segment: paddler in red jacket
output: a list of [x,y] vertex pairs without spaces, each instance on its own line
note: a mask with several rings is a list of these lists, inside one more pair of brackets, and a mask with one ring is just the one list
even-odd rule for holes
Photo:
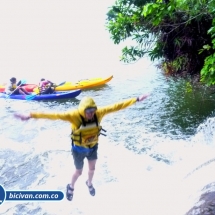
[[55,90],[55,84],[52,82],[48,80],[45,80],[43,77],[40,81],[39,86],[39,93],[42,94],[52,94]]
[[71,183],[67,185],[66,190],[66,196],[69,201],[72,201],[75,183],[80,175],[82,174],[84,162],[84,159],[87,158],[89,167],[88,174],[88,178],[86,184],[89,190],[89,192],[93,197],[95,194],[95,189],[93,186],[92,181],[95,169],[97,158],[97,154],[99,139],[99,135],[104,133],[105,131],[100,124],[103,117],[108,114],[124,109],[136,103],[136,102],[140,102],[147,98],[148,95],[143,95],[136,98],[129,99],[110,105],[98,107],[94,101],[91,97],[84,97],[81,101],[79,105],[78,109],[60,113],[36,112],[32,112],[27,115],[15,114],[15,118],[16,117],[22,120],[28,120],[32,118],[37,119],[47,119],[56,120],[60,119],[71,123],[71,131],[72,129],[71,138],[71,149],[76,169],[72,176]]

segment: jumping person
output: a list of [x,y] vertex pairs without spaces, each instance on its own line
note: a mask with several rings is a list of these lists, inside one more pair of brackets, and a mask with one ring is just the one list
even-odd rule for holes
[[39,118],[44,119],[58,120],[59,119],[70,122],[72,127],[71,140],[71,149],[73,157],[74,163],[76,169],[72,176],[71,183],[67,185],[66,190],[66,196],[69,201],[72,201],[75,183],[80,175],[82,174],[84,162],[84,159],[87,158],[89,167],[88,174],[88,179],[86,182],[90,194],[93,196],[95,195],[95,189],[93,186],[92,181],[95,169],[97,158],[97,152],[98,148],[99,136],[101,134],[105,131],[100,124],[103,117],[108,114],[114,112],[124,109],[138,102],[142,101],[148,97],[148,95],[143,95],[136,98],[129,99],[110,105],[98,107],[94,101],[91,97],[85,97],[80,101],[78,109],[60,113],[54,113],[32,112],[27,115],[15,114],[15,118],[16,117],[22,120],[28,120],[32,118],[39,119]]

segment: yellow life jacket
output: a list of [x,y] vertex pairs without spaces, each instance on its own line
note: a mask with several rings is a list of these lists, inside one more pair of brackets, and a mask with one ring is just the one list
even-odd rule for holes
[[98,124],[98,121],[96,115],[94,116],[94,120],[90,122],[86,122],[82,116],[81,115],[82,123],[82,124],[79,129],[76,130],[72,132],[71,137],[73,144],[77,146],[81,146],[86,148],[90,148],[97,144],[99,135],[101,134],[106,136],[105,134],[101,133],[101,129],[102,130],[106,132],[102,127],[102,126]]
[[9,87],[10,92],[11,91],[13,91],[18,87],[16,86],[18,85],[14,84],[11,83]]

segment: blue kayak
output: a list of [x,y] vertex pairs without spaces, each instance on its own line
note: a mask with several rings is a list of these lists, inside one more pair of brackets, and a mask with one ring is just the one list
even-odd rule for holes
[[78,96],[81,92],[81,90],[77,90],[75,91],[59,92],[55,92],[51,94],[37,95],[31,94],[33,95],[12,95],[8,97],[8,95],[4,93],[0,93],[0,98],[12,99],[25,100],[50,100],[67,99],[74,98]]

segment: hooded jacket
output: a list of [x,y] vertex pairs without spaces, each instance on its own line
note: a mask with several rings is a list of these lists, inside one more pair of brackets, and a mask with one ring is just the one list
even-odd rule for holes
[[[104,116],[110,113],[112,113],[126,108],[134,104],[137,100],[137,98],[133,98],[129,99],[110,105],[99,107],[98,108],[94,100],[90,97],[84,97],[79,104],[78,109],[60,113],[51,113],[35,112],[31,112],[30,114],[32,118],[41,118],[45,119],[58,120],[58,119],[70,122],[71,123],[71,127],[72,133],[73,133],[80,128],[83,123],[81,116],[83,117],[86,122],[87,122],[87,120],[85,116],[85,109],[89,108],[93,108],[93,107],[97,109],[95,113],[99,125]],[[74,144],[80,146],[80,144],[76,142],[74,142]],[[96,143],[92,143],[94,144],[89,147],[93,147]],[[88,147],[83,145],[82,147]]]

